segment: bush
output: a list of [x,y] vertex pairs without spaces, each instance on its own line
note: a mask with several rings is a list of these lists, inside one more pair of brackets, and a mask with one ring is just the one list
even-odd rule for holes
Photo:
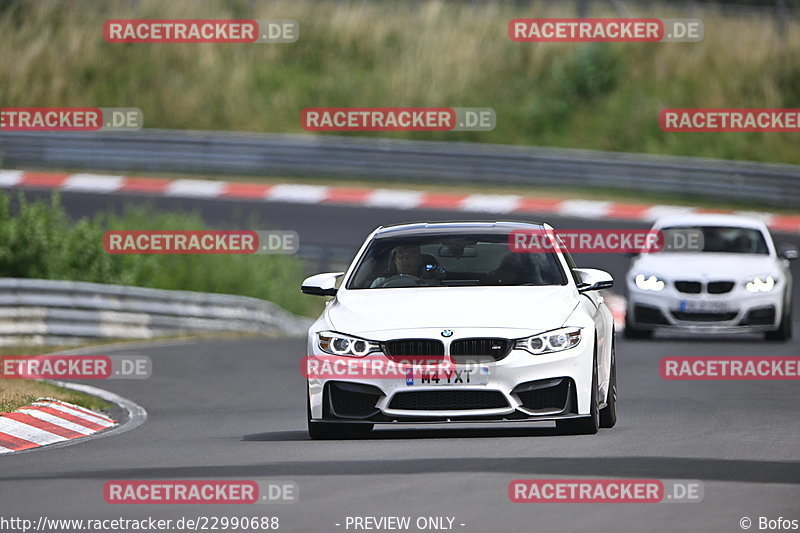
[[609,93],[615,86],[621,71],[621,61],[611,45],[604,43],[594,43],[577,49],[575,53],[565,56],[554,72],[554,78],[558,86],[564,94],[576,100],[587,101]]
[[[13,211],[9,195],[2,193],[0,197],[0,276],[5,277],[73,280],[177,290],[185,290],[243,295],[269,300],[294,313],[308,315],[315,310],[312,300],[300,296],[299,289],[304,273],[301,261],[292,256],[263,255],[112,255],[104,252],[103,237],[107,230],[211,230],[197,213],[160,213],[147,206],[130,209],[122,215],[105,213],[72,222],[60,203],[57,193],[47,201],[40,200],[29,202],[20,194],[17,209]],[[250,224],[250,229],[265,229]]]

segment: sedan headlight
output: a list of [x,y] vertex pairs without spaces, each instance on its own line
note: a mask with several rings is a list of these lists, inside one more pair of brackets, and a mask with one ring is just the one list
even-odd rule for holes
[[647,277],[642,274],[638,274],[634,279],[636,285],[639,289],[644,290],[656,291],[657,292],[663,290],[665,286],[665,281],[658,279],[654,274]]
[[561,351],[575,347],[581,342],[581,328],[561,328],[529,337],[516,340],[515,345],[515,349],[521,349],[527,351],[532,354],[537,355]]
[[318,346],[324,352],[333,355],[355,357],[363,357],[373,352],[380,351],[380,345],[376,342],[334,332],[326,331],[318,333]]
[[765,292],[771,291],[775,287],[776,281],[772,276],[756,276],[746,283],[745,286],[748,291],[752,293]]

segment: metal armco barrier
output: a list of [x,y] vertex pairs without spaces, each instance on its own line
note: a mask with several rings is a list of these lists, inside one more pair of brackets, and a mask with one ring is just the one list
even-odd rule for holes
[[0,163],[7,168],[25,167],[150,172],[171,172],[276,176],[356,177],[360,179],[434,180],[439,182],[624,189],[755,202],[781,207],[800,207],[800,166],[652,155],[469,143],[430,142],[314,135],[291,135],[163,130],[143,130],[138,132],[98,133],[24,133],[0,132]]
[[311,323],[310,319],[295,316],[270,302],[241,296],[155,289],[81,282],[29,279],[0,278],[0,345],[19,344],[68,344],[89,339],[113,338],[117,339],[148,339],[164,336],[187,334],[237,332],[241,333],[302,335]]

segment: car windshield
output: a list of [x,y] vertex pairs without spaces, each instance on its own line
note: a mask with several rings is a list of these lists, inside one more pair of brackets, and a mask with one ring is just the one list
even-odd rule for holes
[[[669,243],[680,236],[695,233],[702,235],[702,242],[692,252],[734,253],[739,254],[752,254],[769,255],[769,250],[763,234],[759,229],[727,226],[674,226],[661,229],[665,236],[665,242]],[[668,246],[665,251],[669,250]]]
[[376,238],[368,247],[346,288],[352,289],[447,286],[523,286],[563,285],[567,283],[566,278],[556,255],[550,252],[530,253],[513,252],[509,247],[508,234],[458,234],[436,235],[425,234],[409,236]]

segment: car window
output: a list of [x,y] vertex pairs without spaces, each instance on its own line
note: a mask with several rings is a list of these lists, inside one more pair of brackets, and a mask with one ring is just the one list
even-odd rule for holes
[[570,253],[564,249],[562,253],[569,268],[573,279],[576,285],[580,285],[582,283],[580,278],[574,269],[577,267]]
[[378,238],[372,241],[359,262],[346,288],[354,289],[447,286],[509,286],[524,285],[533,286],[566,284],[566,278],[555,254],[550,252],[528,253],[515,252],[509,249],[508,234],[454,234],[438,235],[420,234],[422,235],[387,238]]
[[690,231],[700,232],[702,236],[702,241],[699,252],[750,254],[769,255],[769,250],[766,240],[762,232],[758,229],[726,226],[670,226],[661,229],[665,236],[665,241],[670,243],[670,235]]

